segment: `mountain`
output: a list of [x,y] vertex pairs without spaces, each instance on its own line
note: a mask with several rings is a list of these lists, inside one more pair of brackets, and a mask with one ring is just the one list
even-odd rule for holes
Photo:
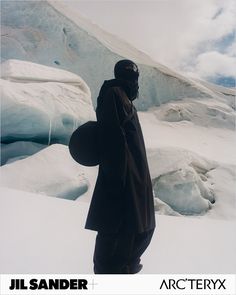
[[2,13],[2,61],[9,59],[20,59],[58,68],[68,70],[82,77],[91,89],[93,103],[96,105],[96,99],[100,87],[104,80],[112,78],[114,64],[120,59],[125,58],[129,58],[138,63],[141,72],[140,83],[140,99],[137,100],[136,105],[139,110],[146,110],[151,107],[160,105],[172,100],[178,100],[187,97],[191,98],[222,97],[221,93],[214,89],[211,89],[199,82],[189,79],[178,73],[152,60],[149,56],[134,48],[129,44],[110,34],[103,31],[97,26],[80,16],[77,12],[73,11],[60,1],[1,1]]

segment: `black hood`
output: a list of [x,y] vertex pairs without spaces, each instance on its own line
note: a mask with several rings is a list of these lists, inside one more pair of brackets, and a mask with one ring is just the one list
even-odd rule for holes
[[104,96],[104,95],[109,88],[114,87],[122,87],[130,101],[132,101],[138,97],[138,88],[139,90],[138,82],[137,80],[133,81],[129,81],[120,79],[113,79],[109,80],[105,80],[101,88],[99,93],[99,97]]

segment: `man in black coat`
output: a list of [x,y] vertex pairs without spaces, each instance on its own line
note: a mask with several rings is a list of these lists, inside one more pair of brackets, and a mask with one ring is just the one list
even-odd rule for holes
[[138,81],[139,73],[137,65],[133,62],[129,60],[121,60],[116,64],[114,69],[115,79],[105,81],[101,88],[97,102],[97,107],[96,112],[99,129],[99,138],[100,160],[99,171],[86,222],[85,228],[97,231],[96,242],[93,261],[94,261],[94,272],[98,274],[127,274],[136,273],[141,270],[140,257],[146,249],[150,242],[154,231],[155,225],[154,202],[153,197],[152,186],[146,154],[143,136],[136,109],[132,102],[138,95]]

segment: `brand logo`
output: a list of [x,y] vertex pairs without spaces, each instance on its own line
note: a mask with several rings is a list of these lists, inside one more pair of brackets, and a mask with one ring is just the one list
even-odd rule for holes
[[73,290],[77,290],[88,289],[87,284],[88,286],[88,281],[85,279],[47,279],[49,280],[43,279],[34,279],[34,278],[29,280],[29,284],[26,284],[24,279],[11,279],[11,283],[9,287],[10,290],[21,290],[25,289],[36,290],[64,290],[68,289]]
[[176,280],[174,279],[170,279],[168,280],[164,279],[161,284],[160,289],[175,290],[179,289],[180,290],[190,289],[201,290],[215,290],[226,289],[225,284],[224,286],[226,279],[222,280],[218,279],[215,280],[211,279],[194,279],[188,278],[190,279],[185,278],[187,279],[180,279]]

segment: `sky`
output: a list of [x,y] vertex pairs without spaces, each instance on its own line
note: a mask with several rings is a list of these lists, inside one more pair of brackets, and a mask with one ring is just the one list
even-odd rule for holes
[[148,54],[158,62],[166,65],[176,70],[192,76],[210,80],[218,79],[222,76],[229,77],[234,80],[236,73],[236,41],[235,37],[236,19],[236,1],[232,0],[135,0],[110,0],[106,1],[96,0],[66,0],[67,4],[78,10],[78,12],[102,28],[118,36],[127,41],[140,50]]

